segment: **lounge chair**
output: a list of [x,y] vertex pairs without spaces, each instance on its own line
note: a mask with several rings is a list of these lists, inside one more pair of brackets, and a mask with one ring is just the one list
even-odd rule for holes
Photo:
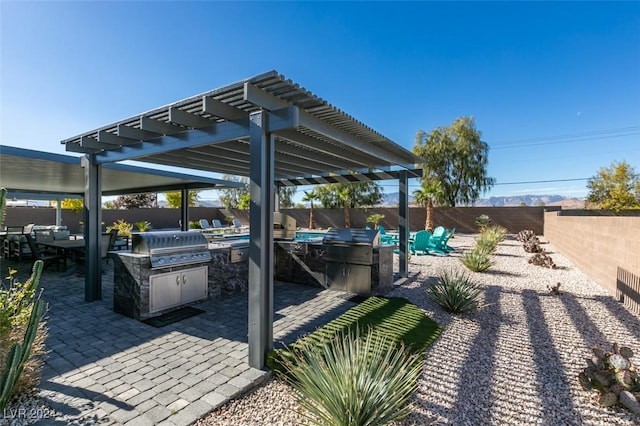
[[421,230],[416,233],[413,239],[413,242],[411,242],[409,248],[412,254],[419,255],[418,252],[420,252],[424,255],[429,254],[429,243],[431,238],[431,234],[425,230]]
[[199,222],[201,229],[205,230],[214,228],[208,223],[210,222],[206,219],[200,219]]

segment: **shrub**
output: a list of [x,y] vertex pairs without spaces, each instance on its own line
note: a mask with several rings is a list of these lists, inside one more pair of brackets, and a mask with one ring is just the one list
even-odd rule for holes
[[445,311],[453,313],[462,313],[476,309],[480,307],[478,300],[483,290],[476,285],[468,275],[463,272],[444,272],[440,277],[438,282],[434,285],[428,288],[427,294],[430,299],[441,306]]
[[470,270],[476,272],[483,272],[490,268],[493,264],[491,256],[491,252],[487,250],[481,246],[477,245],[474,249],[464,252],[461,259],[462,263]]
[[189,221],[189,229],[200,229],[202,228],[199,222],[200,221]]
[[123,237],[130,237],[133,229],[133,225],[127,222],[120,218],[117,222],[113,222],[113,224],[105,229],[107,232],[111,232],[111,230],[116,229],[118,232],[118,236]]
[[417,381],[422,371],[422,355],[408,352],[403,346],[397,347],[388,344],[385,337],[370,331],[363,337],[356,328],[353,332],[337,333],[334,339],[325,343],[319,351],[316,345],[306,345],[293,352],[295,360],[284,363],[288,374],[284,376],[301,395],[300,403],[307,411],[306,416],[311,424],[322,425],[386,425],[405,417],[410,411],[406,403],[417,388]]

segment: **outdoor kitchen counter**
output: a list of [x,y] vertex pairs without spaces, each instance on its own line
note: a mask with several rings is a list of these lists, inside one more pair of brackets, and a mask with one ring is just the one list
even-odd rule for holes
[[[311,285],[327,288],[327,265],[325,245],[321,242],[275,241],[275,279],[280,281]],[[387,245],[373,246],[373,261],[371,269],[371,285],[370,294],[382,295],[393,289],[393,250],[395,246]]]

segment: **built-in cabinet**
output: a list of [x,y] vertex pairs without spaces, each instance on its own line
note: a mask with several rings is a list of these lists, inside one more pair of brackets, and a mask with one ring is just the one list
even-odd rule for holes
[[187,269],[179,271],[156,274],[149,277],[149,292],[150,300],[149,313],[153,313],[206,298],[208,293],[208,275],[207,266]]

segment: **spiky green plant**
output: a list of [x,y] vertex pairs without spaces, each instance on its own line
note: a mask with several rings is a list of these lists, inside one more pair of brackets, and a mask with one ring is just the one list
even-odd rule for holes
[[485,214],[483,214],[475,218],[475,223],[478,227],[480,231],[481,231],[487,227],[492,221],[490,217]]
[[148,221],[138,221],[140,222],[135,222],[134,225],[138,230],[140,232],[146,232],[150,231],[152,227],[150,222]]
[[488,227],[483,228],[477,240],[477,247],[481,250],[489,253],[493,253],[496,251],[498,244],[505,240],[507,231],[504,227],[498,225],[486,226]]
[[301,396],[299,403],[307,410],[306,416],[310,424],[330,426],[386,425],[405,417],[410,411],[406,403],[416,390],[418,379],[422,371],[422,354],[412,353],[402,346],[398,347],[387,342],[385,337],[370,330],[364,335],[357,329],[343,333],[339,331],[332,340],[327,342],[319,349],[314,345],[305,345],[293,352],[295,359],[285,362],[286,378],[293,387],[298,390]]
[[470,270],[476,272],[483,272],[489,269],[493,264],[492,256],[491,255],[491,251],[487,251],[487,249],[479,245],[474,248],[475,249],[464,252],[461,259],[462,263]]
[[453,313],[462,313],[474,310],[480,307],[479,299],[482,293],[482,289],[478,287],[468,275],[462,271],[445,271],[439,278],[438,282],[427,289],[427,294],[430,299],[441,306],[445,311]]

